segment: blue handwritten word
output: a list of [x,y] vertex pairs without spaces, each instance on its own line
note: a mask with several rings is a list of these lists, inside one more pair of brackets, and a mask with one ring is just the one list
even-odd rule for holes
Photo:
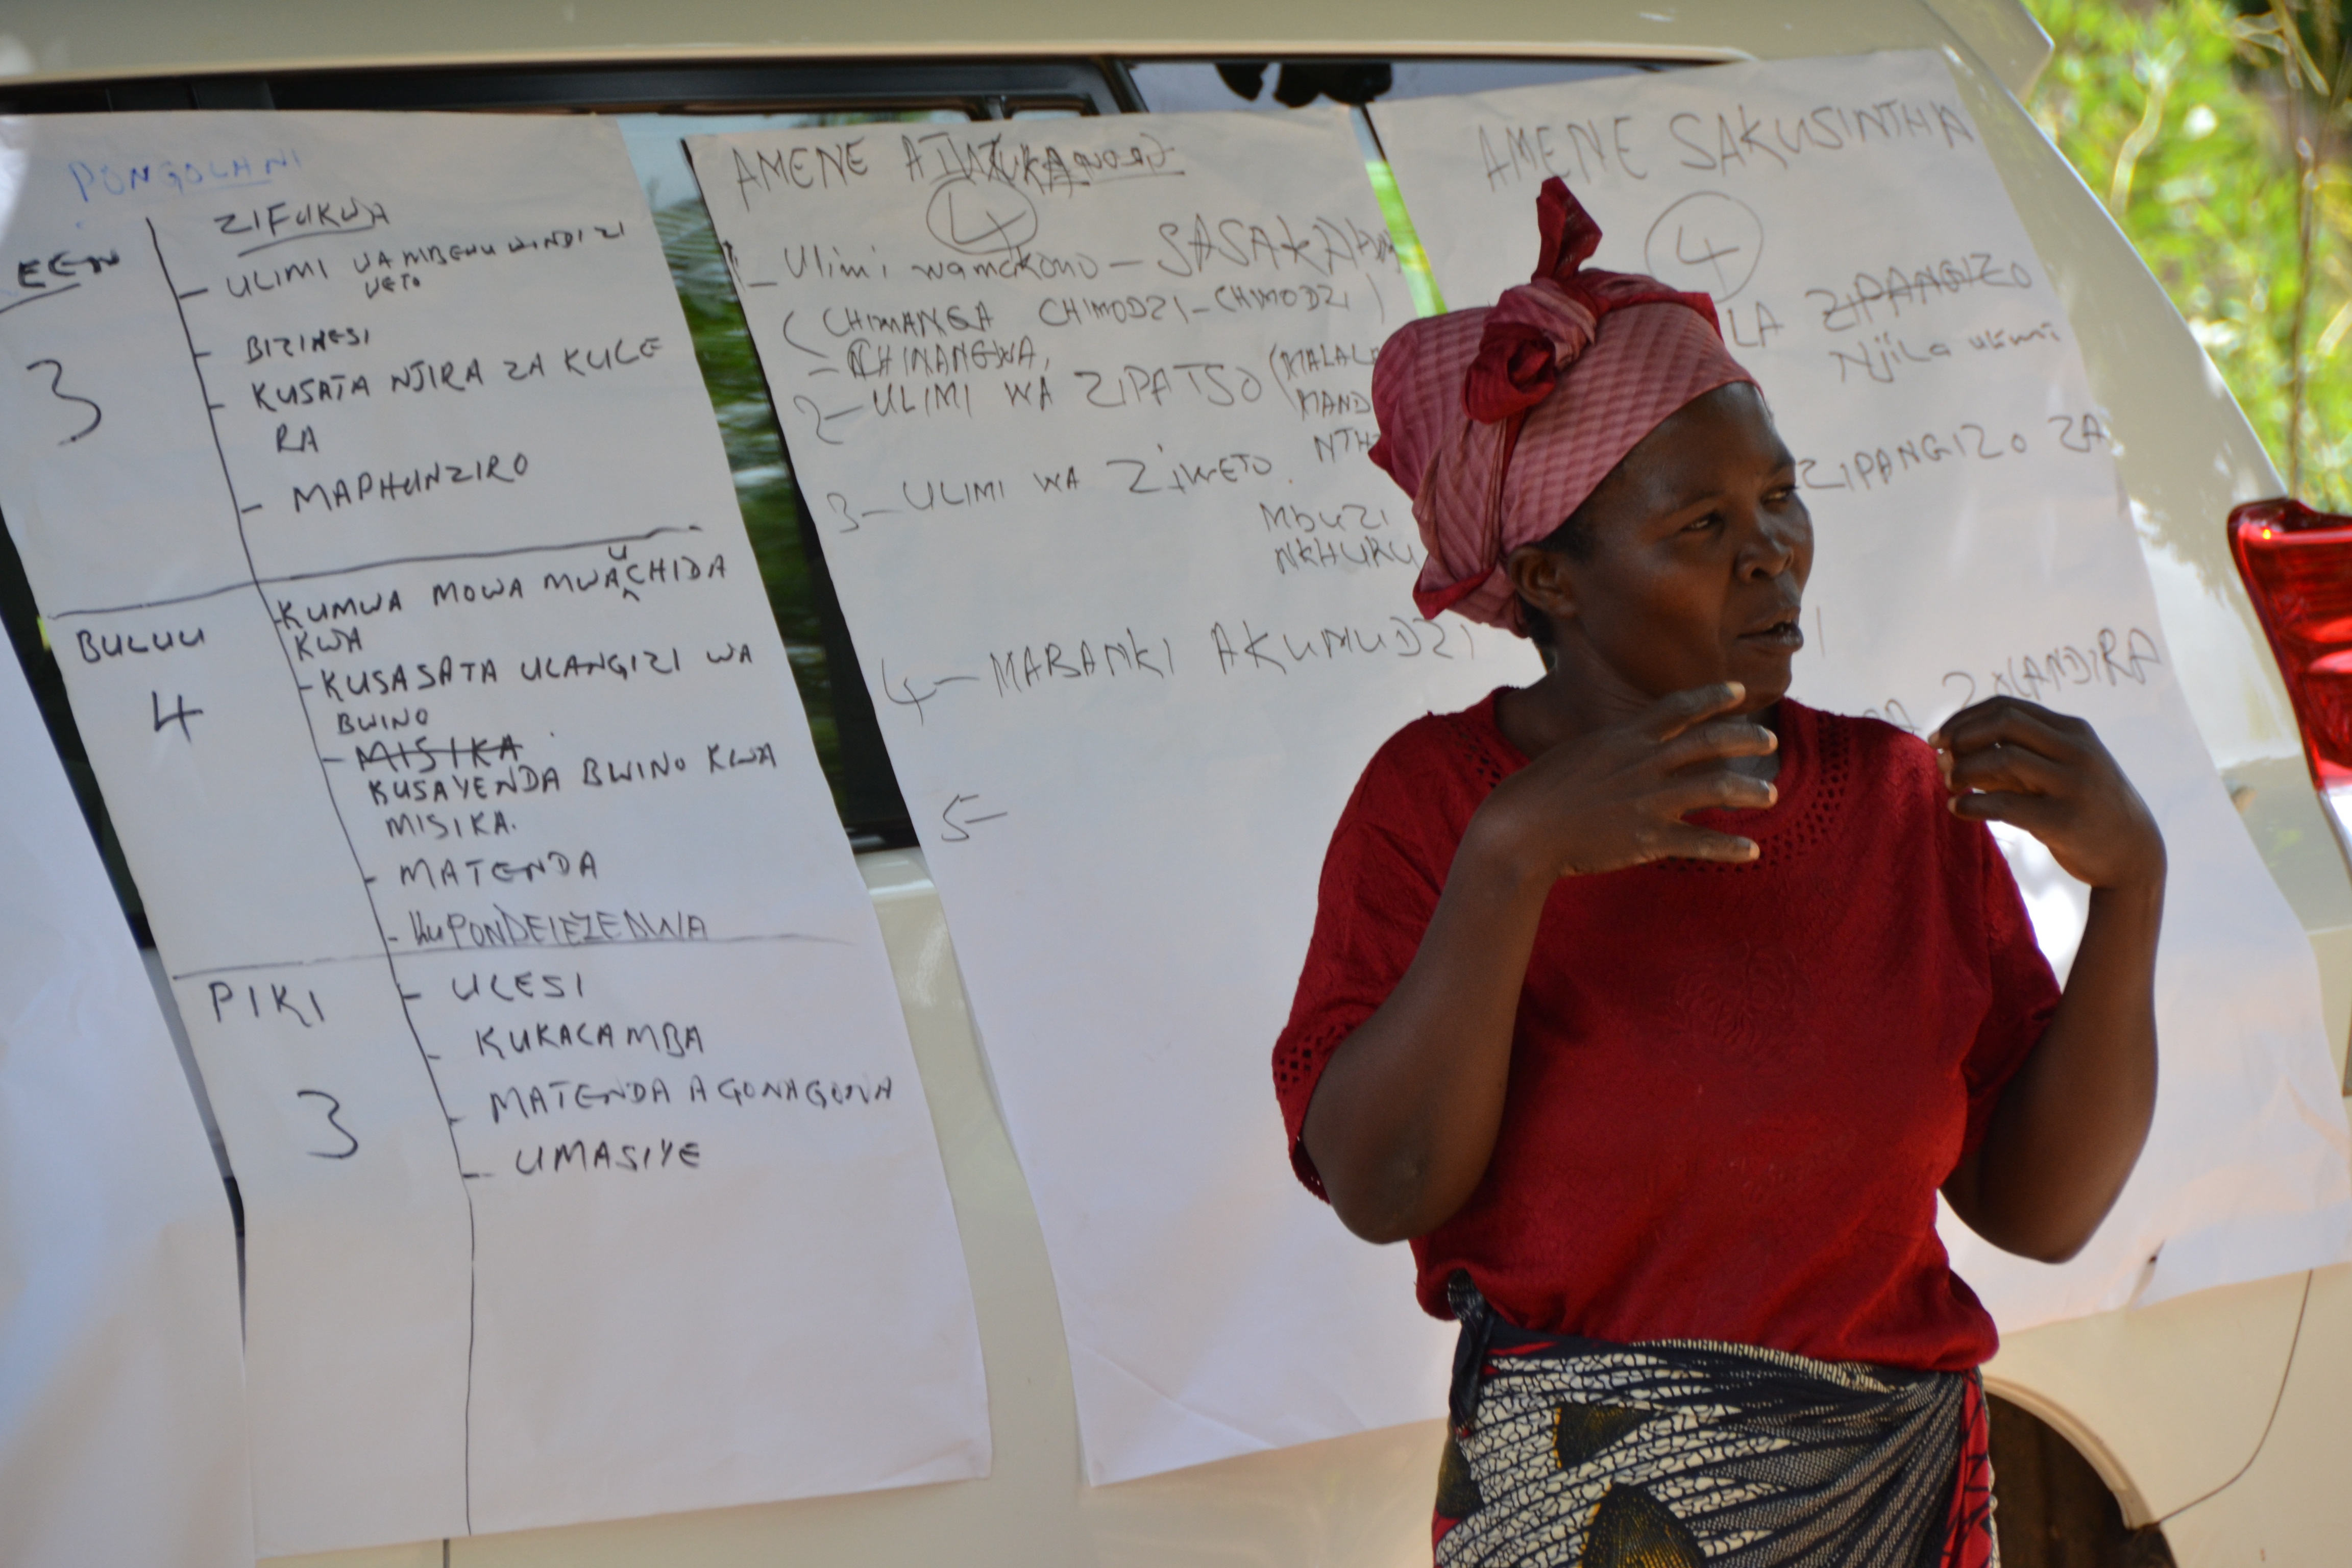
[[134,194],[142,187],[167,188],[179,195],[202,188],[242,188],[270,184],[278,174],[301,167],[299,153],[290,148],[279,148],[252,156],[211,156],[200,162],[183,159],[164,159],[121,164],[72,161],[67,166],[86,205],[100,196],[121,196]]

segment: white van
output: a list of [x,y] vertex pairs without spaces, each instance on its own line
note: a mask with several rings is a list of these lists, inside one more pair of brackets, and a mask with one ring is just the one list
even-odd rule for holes
[[[2244,823],[2317,953],[2339,1080],[2352,1022],[2352,888],[2339,821],[2315,780],[2352,780],[2352,739],[2299,714],[2290,685],[2321,715],[2328,642],[2284,635],[2276,656],[2231,550],[2231,512],[2284,487],[2187,328],[2102,208],[2020,108],[2051,47],[2019,0],[1476,0],[1439,8],[1370,0],[1344,7],[1038,0],[979,8],[881,0],[835,9],[719,0],[321,6],[282,0],[17,0],[0,14],[0,114],[233,107],[616,115],[656,213],[724,430],[740,498],[835,795],[887,938],[964,1234],[988,1369],[996,1472],[984,1481],[302,1559],[362,1565],[821,1563],[1125,1567],[1218,1562],[1400,1565],[1426,1560],[1438,1420],[1097,1489],[1082,1484],[1069,1372],[1040,1229],[987,1080],[929,880],[861,682],[830,581],[678,135],[805,118],[973,120],[1365,101],[1761,58],[1934,47],[1996,89],[1990,146],[2042,258],[2063,290],[2095,388],[2112,418],[2181,683]],[[2352,1491],[2336,1473],[2352,1447],[2352,1266],[2265,1280],[2011,1335],[1991,1365],[2003,1542],[2012,1567],[2060,1562],[2329,1563],[2352,1560]],[[142,922],[18,563],[0,532],[0,606],[134,918]],[[2325,581],[2352,581],[2352,533],[2293,531],[2295,520],[2263,512],[2268,556]]]

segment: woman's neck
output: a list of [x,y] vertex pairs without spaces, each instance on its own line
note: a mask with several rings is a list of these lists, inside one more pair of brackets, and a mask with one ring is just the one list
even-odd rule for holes
[[[1527,688],[1502,689],[1496,702],[1496,722],[1507,741],[1531,760],[1561,744],[1611,725],[1629,721],[1657,700],[1637,690],[1612,671],[1571,670],[1565,662],[1554,660],[1540,679]],[[1762,756],[1733,758],[1721,764],[1732,771],[1768,781],[1777,776],[1780,754],[1777,750]],[[1780,732],[1778,702],[1752,715],[1757,722]]]

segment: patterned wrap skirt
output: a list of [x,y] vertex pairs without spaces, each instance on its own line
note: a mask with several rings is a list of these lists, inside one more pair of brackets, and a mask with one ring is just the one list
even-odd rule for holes
[[1998,1568],[1986,1412],[1978,1374],[1923,1373],[1856,1363],[1831,1363],[1756,1347],[1702,1342],[1654,1342],[1628,1346],[1523,1331],[1498,1319],[1465,1273],[1454,1275],[1448,1293],[1463,1329],[1454,1362],[1451,1435],[1441,1465],[1433,1536],[1440,1568]]

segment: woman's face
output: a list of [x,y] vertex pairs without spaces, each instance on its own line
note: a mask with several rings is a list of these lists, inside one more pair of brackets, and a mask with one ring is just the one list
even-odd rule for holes
[[1803,646],[1800,604],[1812,559],[1812,527],[1796,488],[1794,465],[1753,386],[1735,383],[1693,401],[1660,425],[1607,478],[1586,504],[1589,550],[1580,557],[1538,550],[1544,562],[1511,564],[1521,590],[1552,619],[1559,660],[1571,674],[1617,677],[1640,701],[1727,679],[1743,682],[1748,695],[1741,711],[1754,711],[1780,700],[1790,685],[1793,655]]

